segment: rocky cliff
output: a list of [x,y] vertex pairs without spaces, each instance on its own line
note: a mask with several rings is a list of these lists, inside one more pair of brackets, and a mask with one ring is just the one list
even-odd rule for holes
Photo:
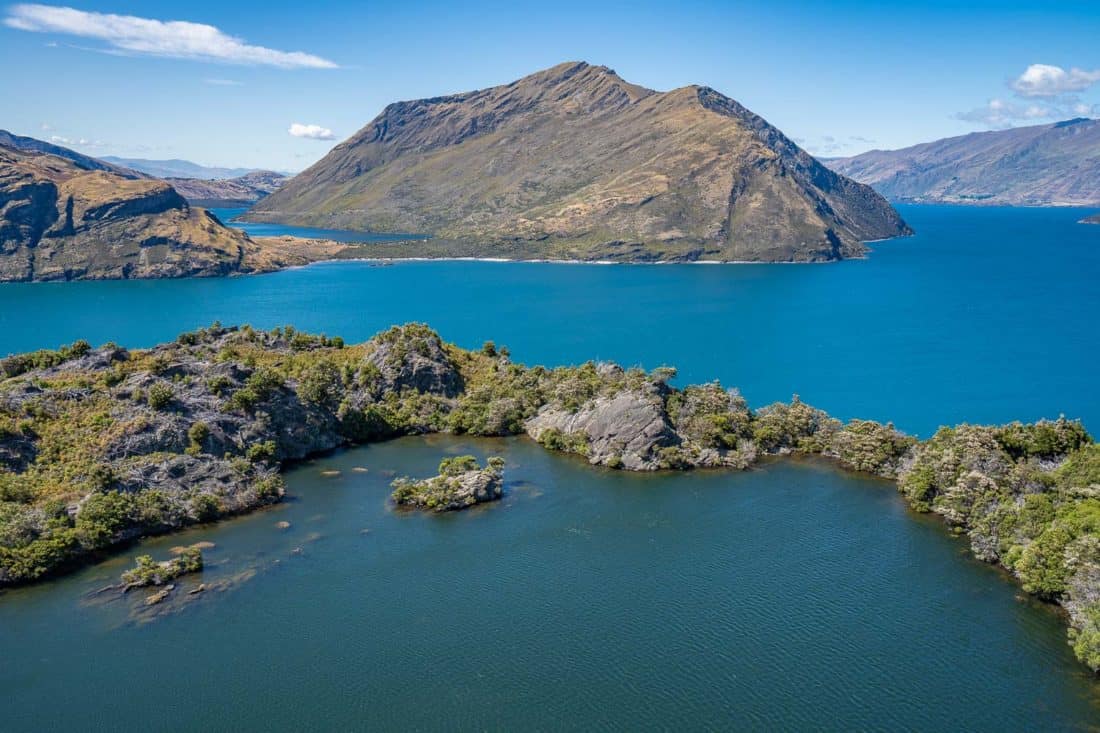
[[0,145],[0,281],[144,278],[221,275],[268,270],[325,256],[324,248],[309,248],[300,255],[281,243],[265,247],[238,230],[226,227],[212,213],[190,205],[170,184],[146,178],[125,177],[103,166],[88,167],[83,160]]
[[337,228],[430,234],[463,255],[631,260],[822,261],[862,255],[865,241],[909,234],[909,228],[877,193],[824,167],[760,117],[710,88],[693,86],[660,93],[628,83],[605,67],[569,62],[502,86],[463,94],[391,104],[375,120],[255,206],[247,218]]
[[874,187],[880,193],[893,201],[938,202],[964,204],[1037,205],[1100,205],[1100,120],[1074,119],[1058,123],[969,134],[891,151],[875,150],[852,157],[828,160],[827,165],[837,172]]

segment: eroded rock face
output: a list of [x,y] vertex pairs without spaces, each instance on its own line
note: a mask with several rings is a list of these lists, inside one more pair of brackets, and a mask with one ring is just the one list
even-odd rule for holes
[[141,176],[68,151],[47,145],[42,149],[7,147],[0,133],[0,281],[150,278],[227,275],[236,273],[265,271],[326,257],[319,251],[304,256],[278,244],[258,244],[240,230],[227,227],[208,211],[190,205],[170,184]]
[[367,363],[377,369],[380,375],[380,386],[383,391],[398,391],[410,389],[423,393],[439,394],[448,397],[456,397],[463,389],[463,379],[460,371],[446,351],[439,336],[425,327],[411,325],[392,329],[372,339],[373,350],[367,358]]
[[546,406],[525,425],[526,433],[538,441],[547,430],[555,430],[566,436],[584,435],[587,443],[586,454],[591,463],[635,470],[655,470],[661,467],[659,452],[661,448],[677,445],[682,441],[672,427],[661,403],[650,395],[634,392],[625,392],[609,398],[600,397],[573,413],[555,406]]

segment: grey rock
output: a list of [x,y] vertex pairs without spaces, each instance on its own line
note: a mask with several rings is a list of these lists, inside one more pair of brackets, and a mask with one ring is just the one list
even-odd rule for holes
[[655,470],[660,468],[659,450],[664,447],[679,445],[682,440],[672,427],[660,401],[651,395],[635,392],[622,392],[612,397],[598,397],[574,413],[554,405],[545,407],[524,424],[527,434],[538,441],[546,429],[555,429],[568,436],[581,434],[587,439],[587,458],[592,464],[616,466],[632,470]]

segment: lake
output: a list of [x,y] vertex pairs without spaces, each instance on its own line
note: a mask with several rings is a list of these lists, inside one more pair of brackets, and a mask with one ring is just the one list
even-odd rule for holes
[[[405,439],[341,452],[294,467],[287,475],[290,500],[272,509],[140,545],[69,578],[0,595],[0,689],[5,690],[4,730],[600,729],[869,729],[1062,730],[1100,727],[1100,685],[1073,657],[1056,610],[1025,598],[999,571],[973,560],[937,519],[908,512],[891,483],[840,471],[821,461],[773,461],[747,472],[632,475],[590,467],[579,459],[545,452],[525,439],[477,440],[437,436]],[[452,262],[323,264],[264,276],[203,280],[6,285],[0,288],[0,353],[50,346],[80,338],[144,347],[217,319],[266,327],[285,323],[358,341],[395,322],[423,320],[463,347],[493,339],[526,363],[563,364],[597,357],[650,367],[675,363],[682,383],[720,378],[758,405],[796,393],[835,414],[888,420],[925,436],[941,424],[1073,416],[1100,430],[1100,396],[1093,383],[1100,349],[1093,320],[1100,304],[1100,228],[1075,225],[1082,211],[900,207],[918,236],[876,244],[869,260],[806,266],[606,266]],[[430,476],[441,457],[466,452],[507,458],[505,500],[448,517],[395,512],[386,500],[394,475]],[[213,541],[202,580],[211,589],[153,614],[141,609],[141,597],[92,596],[144,552],[165,558],[172,545]]]
[[407,262],[385,267],[363,262],[324,263],[267,275],[217,279],[17,284],[0,286],[0,354],[57,345],[79,339],[146,347],[217,320],[266,328],[286,324],[359,342],[397,322],[424,321],[461,346],[476,347],[488,339],[509,347],[517,361],[552,365],[604,358],[649,368],[669,364],[680,368],[680,384],[713,380],[740,388],[752,406],[790,398],[793,393],[838,416],[891,420],[907,431],[927,435],[943,424],[1029,420],[1066,414],[1100,426],[1100,393],[1093,378],[1100,354],[1094,315],[1100,311],[1100,227],[1075,224],[1083,210],[901,206],[918,236],[874,244],[870,259],[818,265],[588,265],[519,263]]

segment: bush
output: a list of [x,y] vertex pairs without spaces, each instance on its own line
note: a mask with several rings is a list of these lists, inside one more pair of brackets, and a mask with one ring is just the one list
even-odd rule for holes
[[190,426],[188,433],[190,444],[186,452],[193,455],[197,455],[202,452],[203,444],[209,437],[211,433],[208,425],[205,422],[197,421]]
[[163,409],[167,407],[171,404],[175,397],[174,392],[168,384],[162,382],[158,382],[149,387],[146,397],[147,402],[150,407],[157,410]]
[[249,446],[246,452],[247,458],[253,462],[269,462],[274,460],[277,452],[277,446],[273,439],[261,442],[256,442]]
[[85,501],[76,518],[76,527],[82,543],[92,549],[105,547],[113,543],[118,535],[125,529],[129,528],[135,524],[134,517],[136,507],[133,495],[114,491],[93,494]]
[[283,377],[276,371],[266,368],[257,368],[247,379],[244,385],[233,394],[228,402],[229,408],[250,411],[257,405],[270,397],[277,390],[284,386]]
[[471,455],[444,457],[439,466],[439,474],[443,476],[456,476],[471,471],[479,470],[480,467],[476,458]]
[[340,370],[331,362],[326,360],[318,362],[308,367],[298,383],[297,394],[305,402],[328,407],[334,409],[339,404],[343,388],[343,380]]

